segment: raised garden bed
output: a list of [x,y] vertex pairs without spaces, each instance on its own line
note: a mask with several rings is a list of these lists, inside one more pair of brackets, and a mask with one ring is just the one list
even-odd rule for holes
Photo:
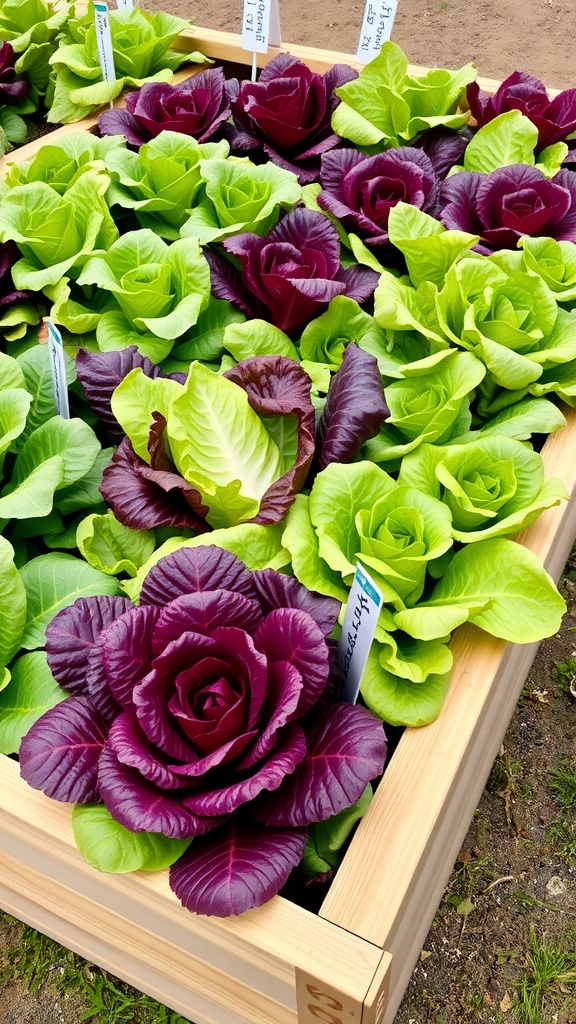
[[[537,645],[517,646],[493,638],[472,627],[462,627],[454,636],[455,671],[440,718],[427,728],[406,730],[317,916],[278,896],[262,908],[228,920],[195,917],[182,908],[160,874],[105,875],[91,869],[78,854],[72,835],[69,809],[32,790],[20,778],[16,761],[0,757],[2,871],[0,879],[0,906],[200,1024],[314,1024],[391,1024],[533,658]],[[560,476],[570,495],[569,501],[545,512],[520,538],[558,580],[576,533],[576,469],[573,456],[576,410],[567,409],[568,426],[548,439],[542,452],[547,476]],[[237,37],[201,31],[181,38],[182,48],[199,49],[222,61],[247,63]],[[355,64],[345,55],[288,46],[282,47],[322,72],[337,60]],[[56,130],[51,139],[94,125],[95,118]],[[17,160],[28,159],[41,142],[20,149]],[[279,51],[271,49],[263,64]]]

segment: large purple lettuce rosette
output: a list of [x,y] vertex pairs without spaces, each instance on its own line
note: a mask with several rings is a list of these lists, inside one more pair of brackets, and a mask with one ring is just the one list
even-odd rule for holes
[[187,908],[201,914],[227,916],[261,905],[278,891],[302,857],[309,824],[322,821],[358,801],[368,782],[383,772],[386,744],[382,723],[365,708],[334,701],[332,633],[340,602],[309,592],[295,580],[269,569],[251,573],[237,557],[214,546],[182,549],[160,560],[146,575],[138,608],[125,598],[106,596],[81,598],[57,615],[47,629],[47,657],[54,676],[71,695],[37,721],[22,741],[20,763],[23,779],[55,800],[79,803],[104,803],[111,815],[129,831],[160,833],[174,839],[194,837],[186,852],[171,868],[170,885]]
[[235,78],[226,82],[222,68],[204,70],[177,86],[156,82],[145,83],[140,89],[127,93],[125,109],[119,108],[105,112],[100,116],[98,126],[102,135],[123,134],[130,145],[139,147],[165,130],[182,133],[194,137],[200,144],[213,138],[230,116],[232,100],[237,93],[239,85]]
[[442,185],[439,217],[446,228],[460,230],[480,235],[481,243],[476,249],[486,254],[501,248],[516,248],[519,240],[523,235],[551,237],[555,239],[576,242],[576,173],[562,169],[552,179],[548,179],[537,167],[519,164],[498,169],[488,174],[468,171],[460,172],[448,178]]
[[432,162],[423,150],[413,147],[405,147],[369,157],[355,149],[337,149],[322,157],[320,180],[322,189],[317,198],[319,206],[340,220],[346,231],[357,233],[369,248],[377,248],[387,245],[389,241],[387,229],[390,210],[399,202],[409,203],[433,215],[436,208],[439,186]]
[[317,179],[320,166],[320,156],[341,143],[341,138],[331,129],[332,114],[340,102],[334,90],[357,77],[358,73],[346,65],[336,65],[323,75],[313,72],[297,58],[287,54],[279,54],[263,69],[257,83],[245,82],[232,106],[232,116],[236,130],[230,137],[233,150],[241,152],[262,149],[274,163],[297,174],[302,186]]
[[340,261],[340,241],[335,227],[324,214],[298,207],[280,221],[265,238],[253,233],[243,233],[224,240],[224,248],[241,263],[240,274],[231,263],[214,253],[206,253],[210,265],[212,290],[216,297],[228,300],[250,318],[265,318],[286,333],[295,332],[324,310],[331,300],[338,295],[346,295],[361,304],[371,298],[380,276],[366,267],[357,266],[343,268]]

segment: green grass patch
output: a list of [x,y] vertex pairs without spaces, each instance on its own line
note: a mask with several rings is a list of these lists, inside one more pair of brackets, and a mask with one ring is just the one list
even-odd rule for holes
[[543,1020],[550,1020],[552,1016],[543,1016],[544,1006],[551,1009],[566,1003],[566,994],[572,986],[576,986],[576,952],[574,952],[574,936],[566,937],[568,949],[556,944],[549,943],[545,937],[538,935],[535,929],[531,929],[528,949],[524,966],[515,984],[517,1000],[515,1006],[515,1012],[518,1019],[523,1024],[543,1024]]
[[551,769],[548,774],[548,785],[555,793],[558,801],[564,809],[576,809],[576,761],[570,760],[564,760],[558,764],[556,768]]
[[4,920],[15,927],[16,937],[5,944],[0,961],[0,989],[17,980],[31,993],[38,994],[44,991],[60,995],[74,991],[84,1006],[78,1017],[79,1022],[89,1021],[93,1024],[190,1024],[185,1018],[86,961],[30,927],[24,926],[5,915]]
[[569,863],[576,859],[576,820],[557,819],[551,823],[548,829],[547,837],[555,852],[564,860]]
[[551,672],[551,676],[552,680],[560,691],[568,696],[572,694],[576,683],[576,657],[572,657],[563,662],[559,662],[554,665]]

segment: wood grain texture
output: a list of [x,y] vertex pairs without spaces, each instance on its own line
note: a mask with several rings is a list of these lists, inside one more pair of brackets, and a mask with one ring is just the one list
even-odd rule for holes
[[[17,763],[0,756],[0,861],[2,865],[0,901],[5,909],[24,919],[30,919],[30,902],[35,900],[45,916],[52,909],[59,922],[58,940],[77,949],[81,934],[83,955],[99,963],[102,938],[117,955],[117,973],[149,992],[147,962],[162,964],[166,958],[166,942],[201,964],[204,974],[213,972],[212,986],[217,992],[222,974],[255,991],[252,1016],[246,1007],[242,1021],[271,1020],[269,1002],[279,1003],[295,1014],[295,968],[308,972],[321,983],[332,986],[361,1003],[371,985],[382,950],[279,897],[258,910],[225,920],[197,917],[184,909],[169,888],[167,872],[109,875],[93,870],[80,856],[72,836],[70,806],[54,802],[28,787],[19,777]],[[162,1000],[172,1007],[177,1000],[171,996],[173,975],[166,971]],[[191,998],[197,994],[197,967],[189,979]],[[30,888],[24,884],[27,874],[42,881]]]

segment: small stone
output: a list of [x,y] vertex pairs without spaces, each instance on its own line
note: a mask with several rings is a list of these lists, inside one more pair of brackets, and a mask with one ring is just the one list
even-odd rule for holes
[[420,961],[424,961],[429,957],[432,955],[432,951],[428,951],[424,949],[423,949],[420,954]]
[[546,885],[546,889],[548,893],[553,896],[558,896],[563,894],[566,890],[566,885],[562,879],[558,876],[552,876]]
[[500,1003],[500,1009],[502,1013],[506,1013],[511,1009],[514,1004],[513,998],[506,992]]

